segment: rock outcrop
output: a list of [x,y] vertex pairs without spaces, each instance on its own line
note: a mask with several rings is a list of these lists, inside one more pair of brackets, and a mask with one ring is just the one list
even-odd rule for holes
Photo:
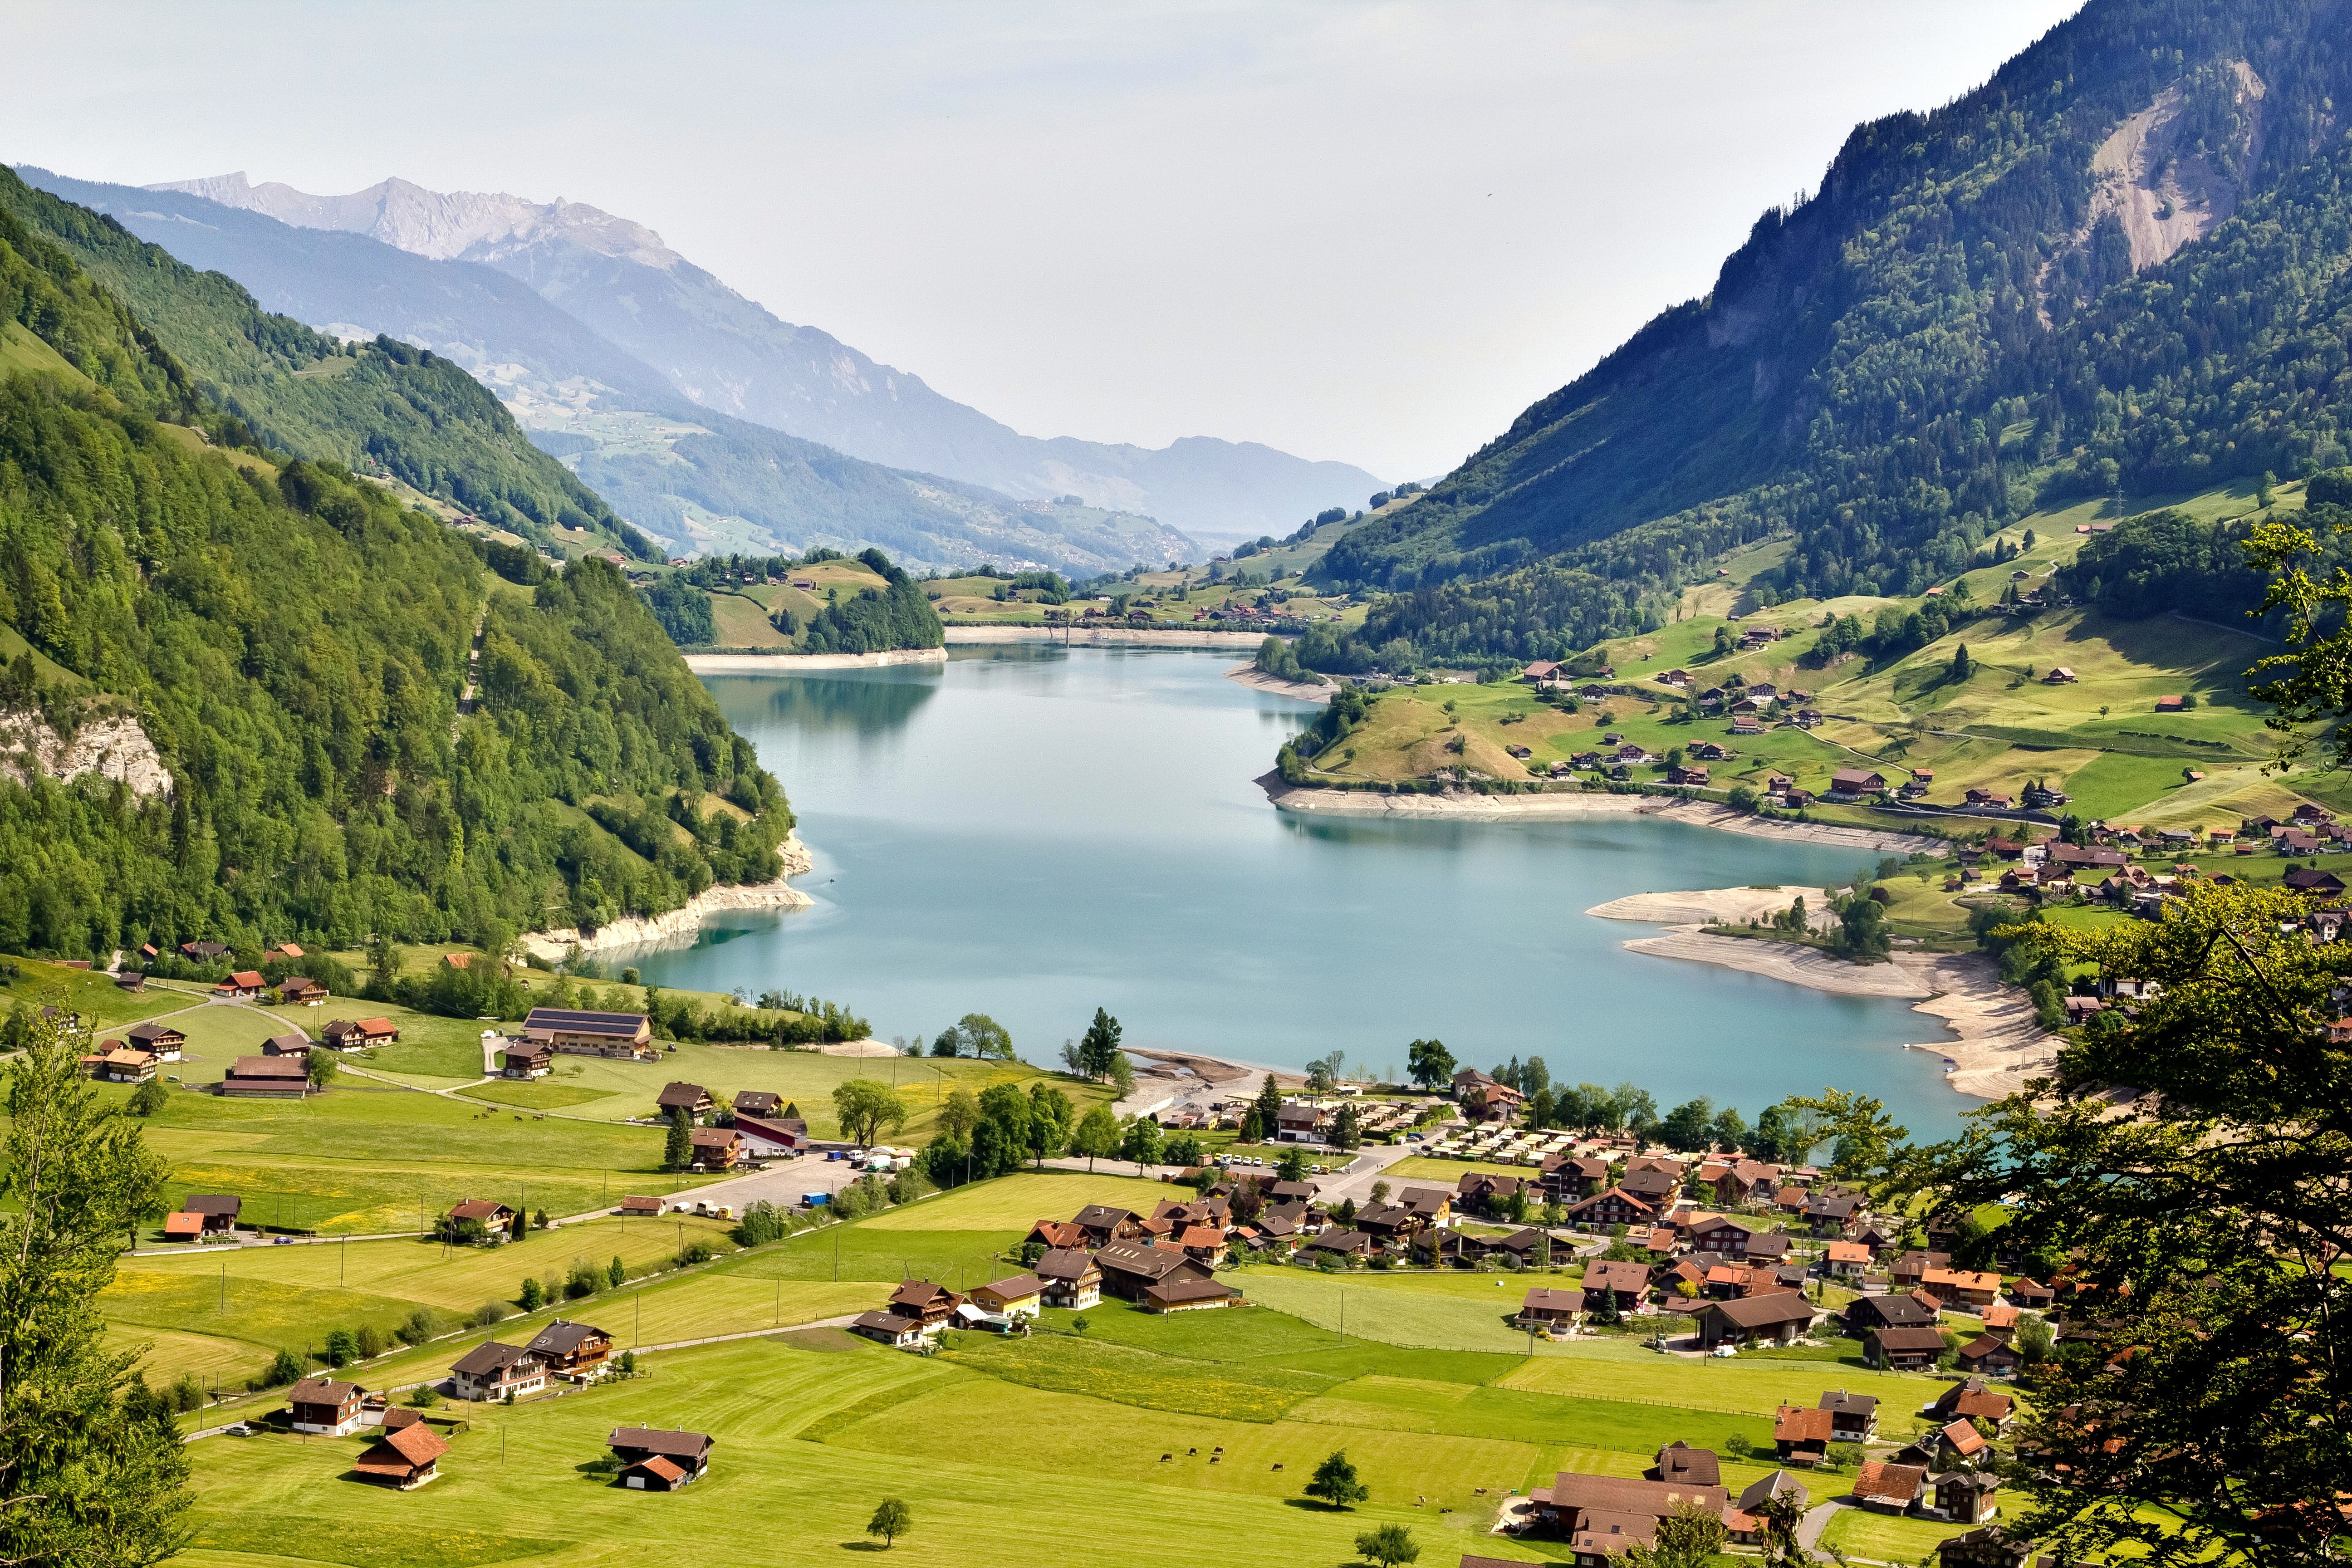
[[89,773],[122,782],[139,797],[170,797],[173,787],[172,777],[136,717],[114,716],[93,720],[79,726],[68,742],[37,712],[0,712],[0,778],[28,784],[36,774],[68,782]]

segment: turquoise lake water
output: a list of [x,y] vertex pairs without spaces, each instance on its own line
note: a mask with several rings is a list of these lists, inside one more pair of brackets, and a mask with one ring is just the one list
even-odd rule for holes
[[1874,858],[1855,850],[1769,841],[1647,818],[1504,824],[1305,818],[1274,810],[1253,781],[1315,710],[1225,679],[1232,654],[1015,645],[956,650],[944,666],[705,679],[724,711],[785,784],[815,860],[807,911],[716,916],[690,945],[625,955],[650,980],[684,988],[792,990],[849,1005],[883,1037],[929,1036],[970,1011],[995,1016],[1028,1059],[1049,1063],[1102,1005],[1123,1022],[1126,1043],[1296,1068],[1338,1048],[1370,1069],[1402,1070],[1409,1040],[1434,1037],[1471,1066],[1540,1055],[1556,1079],[1643,1085],[1665,1107],[1701,1093],[1748,1114],[1786,1095],[1833,1084],[1878,1095],[1916,1132],[1948,1130],[1969,1101],[1944,1088],[1937,1056],[1899,1047],[1937,1037],[1942,1025],[1894,1001],[1839,997],[1714,967],[1625,952],[1619,943],[1650,928],[1587,917],[1587,907],[1642,891],[1843,880]]

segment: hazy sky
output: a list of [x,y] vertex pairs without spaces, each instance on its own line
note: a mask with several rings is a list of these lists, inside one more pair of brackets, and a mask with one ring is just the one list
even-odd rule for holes
[[2078,0],[1557,0],[1550,4],[898,5],[49,5],[11,0],[9,92],[0,96],[0,160],[138,184],[234,171],[335,194],[396,174],[428,186],[568,197],[633,217],[787,321],[812,323],[1030,434],[1159,444],[1189,433],[1264,441],[1307,457],[1347,458],[1391,479],[1443,472],[1664,306],[1703,292],[1761,208],[1812,184],[1856,121],[1950,100],[2074,8]]

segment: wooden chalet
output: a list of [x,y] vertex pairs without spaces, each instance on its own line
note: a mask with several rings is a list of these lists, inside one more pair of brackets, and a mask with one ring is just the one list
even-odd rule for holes
[[184,1033],[163,1023],[143,1022],[133,1026],[125,1032],[126,1042],[132,1048],[146,1051],[162,1062],[176,1062],[181,1059],[185,1042]]
[[1940,1304],[1931,1296],[1919,1291],[1896,1294],[1859,1296],[1845,1306],[1843,1315],[1848,1333],[1858,1336],[1877,1329],[1931,1327],[1941,1321]]
[[533,1007],[524,1019],[523,1038],[546,1044],[557,1054],[577,1054],[625,1058],[658,1059],[658,1051],[653,1047],[649,1017],[643,1015]]
[[474,1349],[452,1365],[450,1381],[455,1397],[476,1401],[501,1400],[510,1394],[518,1397],[543,1391],[546,1385],[545,1363],[528,1349],[490,1340]]
[[182,1212],[200,1216],[203,1231],[210,1233],[232,1233],[241,1211],[241,1197],[232,1194],[191,1194],[184,1203]]
[[1887,1370],[1924,1370],[1934,1366],[1947,1349],[1940,1331],[1931,1327],[1892,1327],[1872,1330],[1864,1335],[1864,1359],[1868,1365]]
[[1241,1292],[1209,1279],[1173,1279],[1145,1288],[1138,1303],[1146,1312],[1161,1313],[1242,1305]]
[[1864,1460],[1851,1493],[1863,1507],[1898,1514],[1906,1512],[1917,1502],[1928,1475],[1924,1468],[1878,1460]]
[[504,1231],[512,1226],[517,1211],[496,1200],[468,1198],[453,1206],[446,1215],[452,1226],[469,1221],[481,1225],[486,1231]]
[[860,1314],[850,1325],[849,1331],[897,1348],[909,1348],[921,1342],[926,1338],[926,1331],[920,1320],[888,1311],[876,1310]]
[[1104,1247],[1094,1255],[1101,1274],[1103,1293],[1131,1301],[1140,1301],[1150,1287],[1187,1279],[1207,1279],[1211,1270],[1177,1248],[1157,1244],[1147,1246],[1121,1240]]
[[1865,1442],[1875,1435],[1879,1400],[1874,1396],[1850,1394],[1843,1389],[1824,1392],[1820,1397],[1819,1408],[1830,1415],[1834,1442]]
[[310,1435],[342,1437],[361,1429],[365,1392],[353,1383],[316,1376],[299,1380],[289,1391],[290,1426],[294,1431]]
[[1724,1343],[1790,1343],[1808,1334],[1822,1312],[1796,1290],[1777,1290],[1736,1300],[1710,1302],[1696,1317],[1701,1346],[1710,1349]]
[[1083,1234],[1086,1246],[1092,1249],[1098,1249],[1115,1241],[1131,1238],[1140,1235],[1140,1215],[1134,1211],[1100,1205],[1088,1205],[1077,1212],[1072,1222]]
[[407,1491],[436,1479],[438,1459],[449,1453],[449,1444],[420,1421],[386,1431],[353,1465],[354,1472],[366,1479]]
[[354,1021],[347,1020],[331,1020],[321,1031],[328,1044],[340,1050],[351,1050],[398,1042],[400,1031],[388,1018],[378,1017]]
[[305,1034],[297,1031],[268,1038],[264,1043],[264,1055],[275,1057],[307,1057],[314,1042]]
[[632,1194],[622,1197],[617,1212],[625,1217],[657,1216],[663,1212],[662,1200],[657,1196],[646,1194]]
[[1572,1331],[1581,1326],[1586,1315],[1587,1292],[1582,1289],[1559,1289],[1538,1287],[1528,1289],[1517,1320],[1519,1326],[1526,1328],[1542,1327],[1557,1331]]
[[1724,1486],[1613,1478],[1559,1471],[1551,1486],[1535,1488],[1530,1494],[1530,1510],[1537,1521],[1550,1526],[1567,1540],[1578,1568],[1610,1568],[1612,1559],[1622,1561],[1628,1546],[1654,1544],[1658,1524],[1679,1507],[1690,1505],[1720,1518],[1730,1498]]
[[1988,1523],[1996,1514],[2000,1479],[1992,1473],[1969,1470],[1952,1470],[1936,1478],[1929,1496],[1922,1500],[1922,1511],[1948,1521],[1976,1525]]
[[694,1128],[689,1132],[693,1169],[698,1171],[721,1171],[733,1168],[740,1155],[742,1140],[736,1130],[730,1128]]
[[307,976],[289,976],[278,982],[278,990],[280,1004],[310,1005],[323,1004],[330,996],[329,989],[324,984]]
[[715,1101],[706,1088],[698,1084],[672,1080],[657,1094],[656,1113],[665,1121],[682,1109],[689,1118],[699,1118],[715,1109]]
[[116,1040],[104,1041],[105,1049],[96,1057],[83,1058],[92,1077],[105,1081],[133,1084],[147,1082],[154,1078],[158,1061],[151,1053],[131,1048]]
[[2005,1334],[1987,1332],[1962,1346],[1958,1352],[1958,1364],[1962,1372],[1974,1375],[2012,1375],[2022,1366],[2022,1357]]
[[1721,1486],[1720,1460],[1713,1451],[1691,1447],[1680,1438],[1658,1449],[1652,1469],[1653,1479],[1687,1486]]
[[1093,1257],[1081,1248],[1065,1247],[1047,1251],[1032,1268],[1041,1282],[1043,1304],[1051,1307],[1081,1309],[1097,1305],[1102,1294],[1103,1274]]
[[892,1293],[887,1309],[898,1316],[914,1320],[929,1333],[946,1325],[962,1298],[929,1279],[905,1281]]
[[1656,1218],[1659,1211],[1648,1203],[1628,1192],[1621,1185],[1569,1206],[1566,1216],[1570,1224],[1598,1229],[1612,1227],[1616,1225],[1647,1225]]
[[774,1118],[782,1116],[787,1102],[782,1095],[769,1091],[741,1090],[733,1097],[733,1109],[738,1117],[746,1115],[762,1118]]
[[623,1485],[636,1489],[672,1490],[686,1485],[707,1471],[715,1440],[708,1435],[686,1431],[634,1426],[616,1427],[608,1437],[608,1445],[624,1464],[620,1476]]
[[1589,1300],[1604,1289],[1613,1293],[1616,1307],[1622,1314],[1642,1311],[1646,1302],[1651,1282],[1652,1269],[1648,1265],[1629,1261],[1599,1260],[1587,1265],[1581,1286]]
[[543,1044],[524,1042],[511,1045],[499,1053],[502,1077],[514,1079],[529,1079],[545,1077],[552,1070],[552,1051]]
[[970,1292],[972,1302],[990,1312],[1007,1318],[1036,1317],[1044,1305],[1045,1282],[1034,1273],[1024,1273],[976,1287]]
[[214,987],[213,994],[216,997],[234,999],[257,999],[266,988],[266,983],[258,972],[242,971],[233,973]]
[[526,1351],[540,1359],[551,1375],[581,1383],[602,1374],[610,1367],[614,1346],[611,1335],[593,1326],[559,1319],[552,1321],[527,1344]]
[[1827,1409],[1782,1405],[1776,1411],[1774,1439],[1777,1457],[1781,1464],[1811,1468],[1825,1462],[1829,1447],[1835,1436],[1833,1413]]

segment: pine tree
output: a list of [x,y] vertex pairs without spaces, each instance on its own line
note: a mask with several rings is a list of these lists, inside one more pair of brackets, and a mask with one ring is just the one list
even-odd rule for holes
[[671,1121],[666,1137],[665,1165],[673,1171],[683,1170],[691,1163],[691,1142],[687,1111],[683,1106],[673,1106],[671,1113]]
[[1958,647],[1950,664],[1950,679],[1955,681],[1966,681],[1972,672],[1972,663],[1966,644],[1961,642]]

